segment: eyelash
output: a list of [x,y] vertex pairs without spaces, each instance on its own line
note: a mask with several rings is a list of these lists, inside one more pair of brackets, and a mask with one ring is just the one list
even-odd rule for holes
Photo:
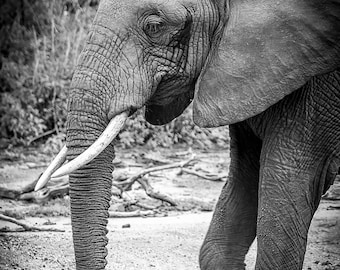
[[144,25],[143,29],[146,34],[151,38],[153,37],[157,37],[159,35],[165,30],[166,26],[166,24],[162,18],[157,14],[152,14],[150,15],[144,19]]
[[145,33],[150,36],[153,36],[157,34],[162,30],[164,30],[165,26],[164,23],[147,23],[145,27],[144,28]]

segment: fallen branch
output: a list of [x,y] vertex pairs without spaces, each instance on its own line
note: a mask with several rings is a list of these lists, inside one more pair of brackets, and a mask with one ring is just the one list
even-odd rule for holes
[[152,152],[154,153],[142,154],[142,159],[144,159],[143,163],[153,163],[155,165],[167,165],[171,163],[172,163],[172,161],[168,159],[165,159],[163,156],[156,152]]
[[0,198],[12,199],[13,200],[18,200],[21,194],[22,194],[33,191],[35,186],[38,181],[38,179],[35,180],[27,185],[19,189],[11,189],[3,187],[0,187]]
[[167,158],[183,158],[185,156],[192,155],[193,153],[191,147],[189,150],[181,151],[182,152],[177,152],[173,153],[173,151],[171,154],[167,155]]
[[[1,214],[0,215],[0,220],[2,220],[13,223],[20,226],[25,230],[23,231],[44,231],[63,232],[66,230],[62,230],[53,228],[43,228],[32,226],[29,225],[14,218]],[[11,230],[6,230],[6,232],[13,231]],[[17,231],[16,229],[15,231]]]
[[43,189],[36,192],[35,193],[34,188],[38,180],[37,179],[23,187],[19,189],[9,189],[4,187],[0,187],[0,198],[4,198],[18,200],[32,200],[38,203],[45,202],[51,198],[68,194],[69,192],[68,177],[64,177],[59,179],[55,186],[49,186]]
[[172,206],[177,206],[177,203],[172,200],[169,196],[162,194],[159,192],[154,191],[153,187],[150,185],[149,181],[145,178],[141,178],[137,180],[141,185],[145,191],[148,196],[155,199],[161,200],[161,201],[169,203]]
[[0,198],[15,199],[19,199],[20,195],[25,193],[33,191],[36,184],[40,176],[37,179],[23,187],[19,189],[9,189],[4,187],[0,187]]
[[135,206],[149,210],[153,210],[157,208],[157,206],[154,206],[139,202],[134,202],[136,203],[132,203],[129,205],[135,205]]
[[140,178],[152,172],[165,170],[177,168],[182,168],[187,165],[194,160],[194,157],[193,157],[188,160],[183,162],[173,163],[175,164],[173,164],[158,166],[145,169],[138,173],[132,176],[126,180],[117,182],[115,180],[113,184],[124,191],[128,190],[132,185],[132,184]]
[[122,218],[137,217],[141,217],[154,216],[155,214],[155,212],[151,210],[142,211],[140,210],[135,210],[137,211],[125,212],[113,211],[109,211],[109,217],[112,218]]
[[337,206],[331,205],[327,207],[327,210],[340,210],[340,206]]
[[158,207],[159,206],[151,205],[138,201],[139,200],[129,200],[131,199],[127,197],[129,196],[123,196],[125,201],[125,202],[121,203],[125,206],[124,207],[136,206],[140,208],[142,208],[146,210],[156,210]]
[[30,192],[34,190],[35,186],[37,183],[41,175],[41,173],[38,178],[32,182],[28,184],[22,188],[20,190],[21,194],[24,193]]
[[9,189],[4,187],[0,187],[0,198],[13,199],[15,200],[16,199],[20,196],[21,192],[19,190]]
[[[37,203],[41,203],[46,202],[52,198],[64,196],[69,194],[69,180],[68,176],[64,176],[66,177],[54,179],[50,184],[54,183],[54,186],[48,186],[40,190],[35,192],[34,188],[38,180],[38,179],[19,189],[9,189],[4,187],[0,187],[0,198],[3,198],[15,200],[19,200],[32,201]],[[114,187],[112,189],[112,195],[121,196],[121,190]]]
[[54,129],[47,131],[35,137],[28,141],[27,145],[29,146],[31,143],[39,139],[52,134],[55,132],[56,132],[56,128],[55,127]]
[[126,175],[117,175],[112,184],[121,190],[121,191],[125,191],[130,190],[133,183],[138,181],[149,197],[163,201],[168,203],[172,206],[177,206],[177,203],[170,198],[170,197],[159,192],[154,191],[154,190],[150,184],[147,179],[142,177],[152,172],[172,169],[177,168],[182,168],[187,165],[195,159],[194,156],[186,161],[185,161],[167,165],[158,166],[150,168],[145,169],[134,175],[125,180]]
[[40,203],[46,202],[52,198],[59,196],[63,196],[69,194],[69,186],[70,185],[66,184],[64,185],[53,187],[47,187],[35,192],[35,191],[27,193],[21,194],[18,199],[21,200],[31,200],[35,202]]
[[227,176],[225,175],[217,176],[219,175],[213,176],[207,175],[194,170],[191,170],[186,168],[182,168],[179,174],[182,174],[184,172],[188,174],[191,174],[207,180],[212,181],[223,181],[223,177],[224,178]]

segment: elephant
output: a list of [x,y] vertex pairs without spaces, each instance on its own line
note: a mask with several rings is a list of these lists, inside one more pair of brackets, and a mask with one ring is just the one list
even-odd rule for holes
[[[199,255],[200,268],[204,270],[245,269],[244,258],[253,240],[257,237],[256,269],[302,269],[309,226],[323,194],[333,182],[338,172],[340,162],[340,0],[287,0],[283,1],[261,0],[102,0],[74,72],[68,98],[66,145],[47,169],[36,186],[37,191],[51,178],[70,173],[71,216],[76,265],[77,269],[104,269],[106,265],[108,208],[111,194],[114,148],[112,141],[124,124],[125,120],[137,110],[145,107],[145,119],[152,124],[162,125],[178,117],[189,104],[193,102],[193,117],[195,124],[201,127],[229,126],[231,163],[228,180],[222,190]],[[66,158],[69,162],[62,166]]]

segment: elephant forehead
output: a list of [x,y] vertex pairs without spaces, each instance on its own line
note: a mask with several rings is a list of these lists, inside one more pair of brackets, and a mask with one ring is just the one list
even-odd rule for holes
[[[99,7],[93,24],[99,24],[112,27],[119,28],[130,19],[132,19],[132,15],[137,8],[136,5],[133,5],[132,1],[128,0],[122,1],[102,0],[99,5]],[[115,23],[115,25],[112,25],[113,20]]]
[[176,0],[172,1],[164,0],[126,0],[122,1],[118,0],[101,0],[96,17],[94,23],[112,27],[118,29],[124,27],[131,26],[131,23],[135,23],[138,19],[139,16],[145,12],[150,11],[160,11],[165,14],[172,17],[185,18],[187,11],[187,7],[194,8],[197,4],[197,0]]

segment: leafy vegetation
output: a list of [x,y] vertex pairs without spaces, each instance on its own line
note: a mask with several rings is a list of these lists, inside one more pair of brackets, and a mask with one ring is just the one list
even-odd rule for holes
[[66,97],[67,89],[71,80],[72,70],[75,64],[92,17],[96,12],[91,8],[85,10],[77,9],[72,13],[66,10],[69,8],[66,1],[41,1],[37,0],[15,1],[8,0],[1,3],[1,10],[7,18],[2,16],[6,23],[1,24],[1,36],[5,37],[0,42],[2,67],[0,73],[0,93],[1,97],[0,126],[1,137],[6,139],[7,144],[28,144],[46,132],[49,134],[64,132]]
[[[61,1],[47,0],[25,0],[17,1],[5,0],[0,3],[0,33],[1,37],[0,46],[0,125],[1,147],[5,149],[9,145],[29,145],[33,143],[44,143],[51,148],[59,148],[64,138],[66,115],[66,101],[73,70],[95,12],[97,1],[82,0],[84,1],[65,0]],[[227,128],[213,129],[201,129],[195,126],[191,119],[191,110],[189,107],[184,114],[170,124],[162,126],[152,126],[143,119],[143,112],[138,112],[130,119],[125,128],[118,138],[118,142],[121,147],[127,148],[146,144],[151,147],[162,146],[166,147],[174,144],[183,143],[200,147],[209,147],[213,145],[225,145],[228,140]]]
[[200,128],[193,123],[192,118],[192,109],[191,106],[185,110],[183,114],[170,123],[162,126],[155,126],[148,123],[144,120],[143,111],[136,113],[127,123],[123,131],[119,135],[119,140],[122,147],[127,148],[137,145],[147,145],[153,148],[159,146],[164,147],[168,147],[174,144],[184,144],[201,148],[222,147],[226,147],[229,138],[228,134],[228,130],[226,127],[207,129]]

